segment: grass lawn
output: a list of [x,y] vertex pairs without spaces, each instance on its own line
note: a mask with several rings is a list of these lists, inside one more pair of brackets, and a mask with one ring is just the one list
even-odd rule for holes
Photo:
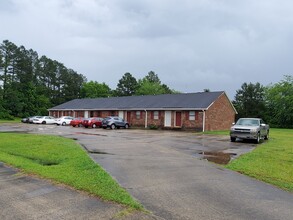
[[220,131],[208,131],[198,133],[200,134],[205,134],[220,135],[229,135],[229,132],[231,131],[227,130],[224,130]]
[[258,145],[256,149],[249,153],[245,154],[241,156],[237,159],[225,166],[228,168],[271,184],[291,192],[293,192],[293,129],[270,129],[270,139],[262,144]]
[[10,120],[0,119],[0,124],[3,123],[21,123],[21,118],[14,118],[14,120]]
[[120,187],[116,181],[96,163],[92,161],[85,151],[76,143],[72,140],[57,136],[41,135],[26,134],[4,133],[0,133],[0,161],[18,168],[29,174],[35,174],[48,179],[71,186],[79,190],[82,190],[99,197],[105,200],[112,201],[123,204],[131,208],[143,210],[143,206],[133,199],[127,191]]

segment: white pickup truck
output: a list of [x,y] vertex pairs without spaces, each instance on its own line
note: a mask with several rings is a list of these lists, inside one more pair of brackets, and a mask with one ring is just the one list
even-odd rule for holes
[[235,142],[236,138],[243,139],[250,139],[255,140],[256,143],[259,143],[261,139],[268,139],[269,137],[269,125],[264,122],[261,118],[242,118],[238,119],[237,123],[232,126],[230,130],[230,138],[231,142]]

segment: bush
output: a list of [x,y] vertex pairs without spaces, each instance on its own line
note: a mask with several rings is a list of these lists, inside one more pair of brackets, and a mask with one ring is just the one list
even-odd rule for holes
[[156,130],[158,129],[158,126],[156,125],[151,124],[150,126],[149,124],[149,129]]
[[9,114],[10,113],[4,112],[0,112],[0,119],[10,120],[14,120],[14,117]]

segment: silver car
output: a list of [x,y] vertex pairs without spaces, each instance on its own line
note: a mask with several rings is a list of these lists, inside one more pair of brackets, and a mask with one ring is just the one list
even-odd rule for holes
[[122,127],[126,128],[126,129],[130,127],[129,123],[123,119],[119,117],[115,116],[110,116],[105,118],[104,118],[102,122],[102,126],[104,129],[109,128],[113,129]]
[[237,122],[237,123],[232,126],[230,130],[230,138],[231,142],[235,142],[236,138],[243,139],[250,139],[255,140],[256,143],[259,143],[261,139],[268,139],[269,137],[269,125],[264,122],[261,118],[240,118]]

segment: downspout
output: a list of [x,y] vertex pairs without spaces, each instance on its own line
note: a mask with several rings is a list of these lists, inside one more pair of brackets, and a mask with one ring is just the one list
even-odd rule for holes
[[145,110],[145,128],[147,128],[147,121],[148,123],[147,118],[147,110],[145,108],[144,112]]
[[205,132],[205,110],[201,110],[203,111],[203,125],[202,132]]

